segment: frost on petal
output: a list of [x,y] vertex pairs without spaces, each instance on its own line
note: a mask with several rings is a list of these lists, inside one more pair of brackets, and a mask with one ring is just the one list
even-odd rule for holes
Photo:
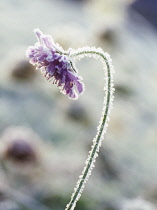
[[69,96],[69,98],[73,98],[74,99],[78,98],[78,95],[82,93],[84,90],[84,86],[82,82],[82,78],[78,76],[78,74],[74,71],[72,67],[68,56],[63,53],[65,53],[63,49],[58,44],[54,43],[54,42],[51,36],[43,34],[40,30],[41,29],[35,29],[34,31],[37,37],[38,41],[34,46],[29,46],[26,52],[26,56],[30,59],[30,63],[37,66],[38,69],[40,69],[47,80],[52,81],[52,83],[57,85],[60,89],[61,92]]
[[72,92],[72,88],[69,92],[69,94],[68,94],[70,98],[77,99],[78,98],[77,94],[73,91]]
[[35,29],[34,28],[34,33],[35,33],[37,37],[39,42],[41,43],[41,37],[43,33],[41,32],[39,28]]

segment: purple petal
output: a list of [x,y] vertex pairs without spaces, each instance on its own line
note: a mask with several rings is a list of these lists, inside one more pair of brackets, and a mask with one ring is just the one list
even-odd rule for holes
[[35,33],[37,37],[39,42],[41,43],[41,37],[43,33],[41,32],[39,28],[35,29],[34,28],[34,33]]
[[42,35],[41,38],[42,42],[46,47],[50,49],[54,49],[54,47],[53,47],[55,44],[53,40],[50,36],[46,35]]
[[55,70],[55,65],[52,61],[46,68],[46,72],[51,76],[54,74]]
[[72,80],[76,80],[77,78],[75,73],[71,71],[68,70],[67,73],[68,77]]
[[84,89],[84,86],[82,82],[78,81],[76,81],[76,86],[78,93],[82,93]]

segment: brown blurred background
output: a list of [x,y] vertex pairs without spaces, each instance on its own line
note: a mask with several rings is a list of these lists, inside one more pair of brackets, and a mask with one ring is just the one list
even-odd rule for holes
[[101,47],[111,55],[116,73],[114,77],[116,91],[115,92],[114,109],[112,110],[109,128],[102,145],[95,169],[75,210],[153,210],[157,205],[157,169],[156,165],[157,159],[157,73],[157,4],[156,0],[38,0],[30,1],[6,0],[0,2],[0,59],[1,63],[0,90],[0,158],[1,162],[0,175],[0,210],[60,210],[65,209],[79,175],[80,175],[100,118],[104,94],[103,87],[104,83],[102,65],[96,60],[85,58],[76,64],[84,80],[86,91],[77,101],[70,100],[59,92],[57,88],[46,81],[44,77],[31,66],[25,56],[25,51],[29,45],[34,45],[36,38],[33,32],[34,28],[40,28],[45,34],[51,34],[55,41],[62,45],[65,50],[70,47],[76,49],[87,45]]

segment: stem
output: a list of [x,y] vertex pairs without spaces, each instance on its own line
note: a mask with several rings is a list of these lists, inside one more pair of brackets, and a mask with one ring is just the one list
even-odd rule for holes
[[73,210],[75,207],[77,202],[81,196],[81,194],[83,191],[86,182],[91,174],[91,172],[94,166],[94,163],[98,154],[100,148],[104,133],[106,132],[107,126],[107,122],[109,121],[109,117],[108,116],[110,112],[110,110],[112,106],[114,87],[113,89],[113,79],[112,81],[113,68],[110,57],[107,53],[104,53],[102,49],[98,48],[98,49],[94,48],[90,48],[86,48],[78,49],[77,51],[73,51],[70,56],[70,57],[77,58],[82,58],[85,56],[94,56],[92,57],[96,58],[100,57],[103,64],[106,64],[107,70],[106,72],[105,70],[105,81],[106,79],[105,86],[105,90],[104,105],[102,114],[102,118],[100,120],[100,124],[97,129],[97,133],[95,138],[93,139],[93,143],[86,162],[81,176],[80,176],[69,203],[66,207],[66,210]]

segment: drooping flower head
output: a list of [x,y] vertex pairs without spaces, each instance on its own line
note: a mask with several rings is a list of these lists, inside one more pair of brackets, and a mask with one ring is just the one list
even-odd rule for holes
[[55,84],[60,88],[61,92],[69,96],[69,98],[77,99],[79,94],[83,92],[84,88],[84,84],[82,83],[82,79],[77,73],[74,69],[72,65],[72,60],[71,62],[70,57],[63,49],[63,48],[54,42],[51,36],[43,34],[39,29],[35,29],[34,31],[38,39],[38,42],[33,46],[28,47],[27,51],[26,52],[26,56],[30,59],[30,63],[37,66],[37,69],[40,69],[46,78],[54,84]]

